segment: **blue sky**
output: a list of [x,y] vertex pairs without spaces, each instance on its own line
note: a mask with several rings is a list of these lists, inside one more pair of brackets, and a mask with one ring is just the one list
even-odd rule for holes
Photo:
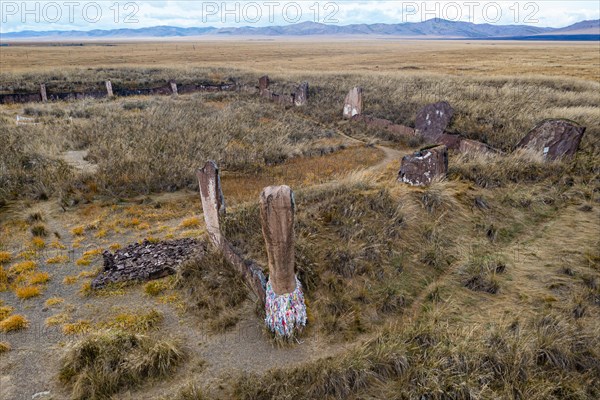
[[474,1],[353,1],[349,0],[327,1],[312,0],[308,1],[191,1],[164,0],[160,1],[96,0],[64,0],[44,1],[0,0],[0,32],[12,32],[24,30],[81,30],[127,28],[138,28],[161,25],[188,27],[268,26],[308,21],[344,25],[358,23],[387,23],[418,22],[436,17],[452,20],[468,21],[477,23],[514,24],[560,27],[584,20],[600,18],[599,1]]

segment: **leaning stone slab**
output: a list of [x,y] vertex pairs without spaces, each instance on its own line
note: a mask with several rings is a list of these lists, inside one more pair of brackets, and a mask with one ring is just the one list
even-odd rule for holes
[[207,231],[211,240],[219,249],[223,243],[223,239],[220,226],[220,217],[226,212],[225,202],[221,187],[219,169],[214,161],[208,161],[202,168],[197,171],[204,217]]
[[443,145],[434,147],[423,149],[413,154],[409,155],[403,157],[398,177],[398,181],[414,186],[428,186],[436,177],[445,177],[448,170],[448,154],[446,146]]
[[484,154],[495,153],[499,152],[497,150],[481,142],[476,141],[468,139],[464,139],[460,142],[459,151],[460,153],[473,154],[479,153]]
[[292,336],[295,331],[305,326],[307,317],[303,294],[300,282],[295,274],[294,263],[294,221],[295,207],[293,191],[287,186],[272,186],[264,189],[260,197],[260,210],[262,229],[268,255],[269,277],[266,289],[266,316],[265,321],[270,330],[280,336]]
[[309,86],[308,82],[302,82],[298,87],[295,92],[293,96],[294,98],[294,105],[297,106],[303,106],[307,104],[308,96]]
[[415,121],[415,129],[417,133],[421,135],[426,139],[430,141],[435,141],[442,135],[447,127],[450,123],[455,112],[448,102],[443,101],[427,105],[418,112]]
[[270,84],[270,80],[268,76],[267,77],[266,75],[259,78],[259,90],[262,94],[263,91],[268,89]]
[[459,150],[460,146],[461,143],[463,139],[460,135],[456,134],[442,133],[443,134],[439,135],[436,141],[436,144],[444,145],[449,149],[455,150]]
[[355,87],[350,90],[344,101],[343,114],[343,118],[349,119],[362,114],[363,106],[363,89],[359,87]]
[[534,150],[540,154],[547,160],[554,160],[573,157],[578,149],[586,128],[571,121],[553,119],[555,120],[547,120],[543,121],[534,127],[521,141],[517,147]]

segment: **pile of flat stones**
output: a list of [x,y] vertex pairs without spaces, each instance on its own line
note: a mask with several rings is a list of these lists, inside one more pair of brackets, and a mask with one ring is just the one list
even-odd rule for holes
[[192,257],[204,254],[206,250],[205,244],[195,239],[188,238],[157,242],[152,242],[145,240],[140,243],[134,243],[112,253],[108,251],[103,251],[104,269],[91,283],[92,289],[100,289],[111,283],[130,281],[146,281],[161,278],[175,273],[181,264]]

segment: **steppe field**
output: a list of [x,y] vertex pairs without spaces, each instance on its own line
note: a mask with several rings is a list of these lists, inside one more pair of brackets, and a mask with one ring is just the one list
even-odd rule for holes
[[[249,90],[164,96],[138,96],[0,105],[0,399],[455,399],[600,399],[600,43],[367,40],[241,40],[87,43],[56,45],[25,43],[0,48],[0,93],[37,92],[42,82],[50,92],[103,90],[106,79],[116,88],[158,87],[170,80],[183,83],[235,81]],[[209,159],[218,163],[227,208],[222,232],[244,256],[268,271],[258,201],[265,186],[289,184],[296,196],[295,267],[306,298],[308,326],[290,341],[274,337],[267,329],[253,293],[237,271],[208,241],[195,171]],[[423,141],[341,119],[344,97],[355,85],[364,89],[365,113],[414,128],[416,112],[426,104],[445,100],[456,110],[449,130],[501,150],[494,154],[449,154],[448,177],[425,187],[412,187],[396,181],[402,157],[426,145]],[[116,251],[138,242],[154,243],[181,238],[196,238],[206,251],[185,261],[173,275],[145,282],[118,283],[92,290],[91,282],[103,269],[103,251]],[[571,119],[587,128],[575,158],[551,162],[515,147],[534,125],[547,118]],[[289,93],[303,80],[310,84],[308,105],[288,108],[260,97],[254,88],[265,73],[271,78],[274,92]]]

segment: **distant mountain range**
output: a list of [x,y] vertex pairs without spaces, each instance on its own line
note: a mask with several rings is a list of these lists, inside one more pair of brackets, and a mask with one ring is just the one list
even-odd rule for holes
[[208,27],[184,28],[169,26],[160,26],[144,28],[79,31],[25,31],[0,34],[0,40],[43,40],[60,41],[116,39],[195,37],[204,36],[309,36],[322,35],[327,36],[366,35],[393,36],[411,38],[436,38],[459,39],[534,38],[538,36],[546,38],[575,36],[580,37],[597,37],[592,40],[600,40],[600,20],[583,21],[563,28],[553,28],[524,25],[497,25],[432,19],[423,22],[392,24],[357,24],[341,26],[307,22],[283,26],[222,28]]

